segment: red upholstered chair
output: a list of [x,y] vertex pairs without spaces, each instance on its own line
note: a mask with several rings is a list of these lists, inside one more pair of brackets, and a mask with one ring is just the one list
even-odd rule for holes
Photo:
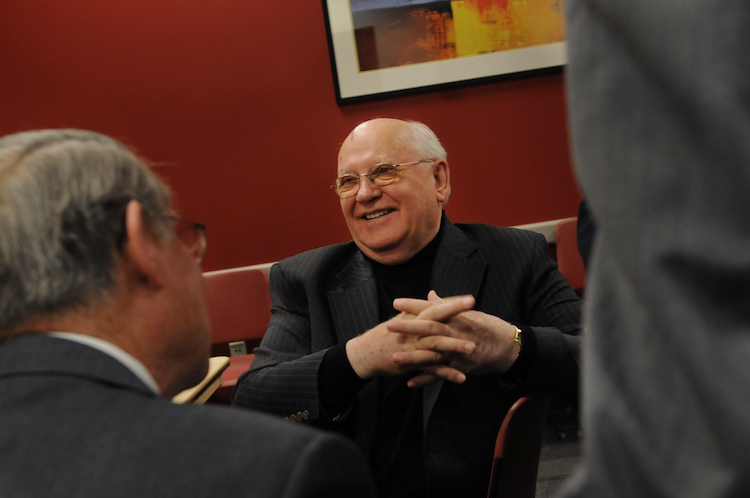
[[[238,377],[249,369],[254,356],[250,351],[260,343],[269,321],[271,304],[267,274],[263,269],[251,268],[238,268],[204,273],[207,303],[212,329],[212,355],[229,355],[230,365],[222,374],[223,384],[211,398],[211,402],[229,403],[230,398]],[[234,348],[230,348],[229,343],[244,343],[246,349],[250,354],[232,355]]]
[[497,436],[488,498],[534,498],[544,429],[549,411],[551,399],[549,396],[533,395],[518,400],[507,413]]
[[555,232],[555,240],[557,251],[557,262],[559,270],[566,279],[571,287],[580,295],[583,295],[586,284],[586,275],[583,262],[577,244],[577,218],[570,218],[559,222],[556,227]]

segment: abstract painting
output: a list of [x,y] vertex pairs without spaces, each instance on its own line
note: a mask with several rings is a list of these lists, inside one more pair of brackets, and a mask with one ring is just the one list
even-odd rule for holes
[[329,41],[339,102],[366,96],[559,66],[565,63],[564,46],[565,32],[562,0],[324,0]]

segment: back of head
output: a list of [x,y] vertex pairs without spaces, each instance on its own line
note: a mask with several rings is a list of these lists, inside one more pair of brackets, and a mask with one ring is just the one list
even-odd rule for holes
[[138,200],[143,207],[144,218],[156,236],[166,229],[164,220],[171,203],[169,190],[126,146],[104,135],[80,130],[42,130],[15,134],[0,138],[0,281],[0,336],[24,319],[45,317],[89,304],[95,299],[107,299],[112,293],[118,251],[125,242],[124,219],[125,207],[130,200]]

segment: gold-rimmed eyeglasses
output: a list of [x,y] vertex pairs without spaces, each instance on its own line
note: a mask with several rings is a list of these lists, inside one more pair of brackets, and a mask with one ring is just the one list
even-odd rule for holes
[[346,198],[351,197],[357,194],[360,186],[361,177],[368,177],[373,184],[377,186],[385,186],[391,184],[396,180],[398,172],[400,168],[416,164],[434,162],[436,159],[424,159],[422,160],[397,164],[379,164],[374,166],[366,173],[357,175],[352,173],[339,176],[331,187],[338,196],[342,198]]
[[206,236],[206,226],[199,223],[185,220],[172,215],[165,217],[175,223],[175,231],[179,239],[188,249],[196,261],[200,264],[204,260],[207,245]]

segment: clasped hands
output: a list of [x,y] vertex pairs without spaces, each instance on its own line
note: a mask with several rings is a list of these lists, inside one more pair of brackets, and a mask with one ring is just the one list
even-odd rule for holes
[[473,309],[475,301],[471,295],[440,298],[435,291],[430,291],[427,300],[406,298],[399,298],[394,301],[394,308],[401,314],[346,342],[346,352],[353,369],[362,378],[370,378],[381,375],[399,375],[415,371],[422,371],[408,381],[408,386],[413,388],[420,387],[442,380],[458,383],[465,382],[467,375],[478,375],[495,371],[502,372],[509,370],[518,355],[518,350],[514,342],[515,330],[509,323],[497,317]]

